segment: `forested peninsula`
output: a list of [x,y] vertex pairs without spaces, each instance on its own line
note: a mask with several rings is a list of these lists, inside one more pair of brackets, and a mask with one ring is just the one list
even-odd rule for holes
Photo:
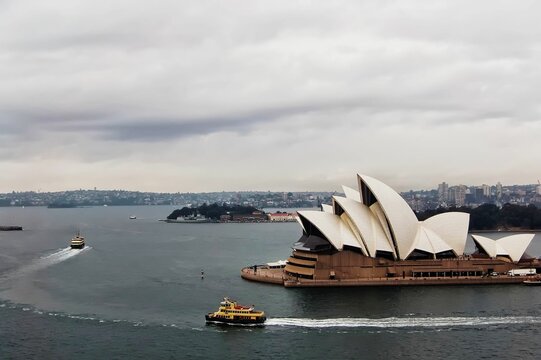
[[239,214],[251,214],[255,212],[261,212],[256,208],[251,206],[231,205],[227,205],[225,204],[221,205],[214,203],[209,205],[205,204],[198,207],[183,207],[182,209],[178,209],[174,210],[171,214],[167,216],[167,220],[174,220],[180,217],[184,217],[195,216],[199,214],[204,216],[207,218],[215,220],[219,220],[220,216],[228,214],[230,215]]

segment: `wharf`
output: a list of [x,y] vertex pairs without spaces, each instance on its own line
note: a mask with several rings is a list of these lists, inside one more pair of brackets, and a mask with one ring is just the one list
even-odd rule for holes
[[19,231],[23,230],[22,226],[0,226],[0,231]]

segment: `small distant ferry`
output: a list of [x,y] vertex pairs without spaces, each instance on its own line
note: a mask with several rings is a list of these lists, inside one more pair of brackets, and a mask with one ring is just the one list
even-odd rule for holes
[[83,236],[82,237],[78,231],[77,233],[71,240],[70,245],[72,249],[80,249],[84,248],[85,244],[85,239]]
[[212,313],[208,313],[205,317],[207,323],[243,325],[262,325],[266,321],[266,317],[264,311],[256,311],[253,307],[244,306],[240,305],[235,301],[225,297],[221,303],[218,311]]

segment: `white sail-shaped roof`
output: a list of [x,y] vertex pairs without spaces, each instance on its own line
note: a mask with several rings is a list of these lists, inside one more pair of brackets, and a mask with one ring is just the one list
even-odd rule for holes
[[490,257],[503,256],[509,256],[513,262],[519,261],[529,245],[535,234],[518,234],[516,235],[512,235],[495,240],[485,237],[477,235],[471,235],[476,244],[482,248]]
[[502,238],[497,241],[501,246],[507,250],[510,257],[513,261],[519,261],[525,252],[535,235],[536,234],[515,234],[517,235],[512,235]]
[[[468,230],[469,214],[457,212],[443,213],[419,222],[415,214],[401,196],[391,188],[378,180],[364,175],[357,175],[360,191],[343,186],[345,197],[334,195],[332,206],[323,204],[321,212],[313,211],[300,211],[298,219],[306,235],[316,235],[326,238],[335,249],[343,250],[345,246],[355,247],[364,254],[371,257],[392,255],[395,259],[402,259],[422,257],[427,254],[416,254],[420,252],[445,257],[451,252],[458,256],[464,253]],[[500,256],[508,256],[514,261],[519,261],[533,238],[533,234],[510,235],[497,241],[474,234],[474,240],[477,246],[493,257]],[[382,251],[388,254],[377,254]],[[317,234],[311,234],[307,232],[317,232]]]
[[377,219],[367,206],[357,201],[347,198],[336,196],[332,197],[342,208],[348,215],[353,222],[362,239],[367,251],[370,256],[374,257],[377,250],[395,253],[382,227]]
[[344,245],[346,245],[361,249],[361,246],[350,228],[343,222],[339,216],[325,212],[311,211],[299,211],[298,214],[303,217],[319,230],[337,250],[342,250]]
[[346,186],[342,185],[342,188],[344,192],[346,198],[357,201],[361,202],[361,196],[359,192],[359,191],[356,190]]
[[449,212],[436,215],[429,218],[422,222],[422,226],[431,230],[440,236],[445,242],[451,246],[456,255],[463,255],[467,239],[469,224],[469,214],[460,212]]
[[483,249],[488,255],[492,257],[496,257],[498,255],[508,255],[507,251],[498,246],[497,241],[483,236],[476,235],[472,235],[472,237],[475,243]]
[[434,254],[434,250],[426,233],[422,227],[419,227],[419,229],[416,242],[414,248],[414,250],[418,250],[426,252],[432,254]]
[[301,216],[297,216],[295,217],[297,222],[299,223],[302,228],[304,233],[306,233],[306,230],[303,223],[301,218],[299,217]]
[[414,249],[423,251],[435,255],[442,252],[449,251],[453,250],[440,236],[433,231],[419,224],[417,236],[415,244]]
[[434,251],[434,254],[437,254],[448,251],[453,251],[452,247],[446,242],[436,233],[430,229],[426,228],[427,227],[420,226],[423,230],[427,236],[431,244]]
[[332,206],[326,204],[322,204],[321,206],[323,211],[327,213],[333,214],[333,210]]
[[[393,249],[392,253],[396,253],[392,240],[391,231],[384,213],[379,203],[375,203],[369,207],[369,209],[375,219],[377,219],[380,226],[383,230],[385,235],[386,242],[388,242]],[[382,246],[385,244],[381,244],[376,239],[377,248]]]
[[[343,222],[352,230],[352,232],[356,238],[358,244],[359,245],[355,247],[359,247],[364,255],[369,256],[365,243],[364,243],[361,235],[353,221],[350,217],[345,211],[340,217]],[[347,245],[349,244],[345,244],[343,245]]]
[[387,185],[375,179],[368,176],[359,174],[358,176],[360,184],[364,183],[369,189],[377,200],[381,207],[386,217],[398,251],[399,259],[405,259],[413,251],[418,228],[418,220],[410,207],[400,195]]

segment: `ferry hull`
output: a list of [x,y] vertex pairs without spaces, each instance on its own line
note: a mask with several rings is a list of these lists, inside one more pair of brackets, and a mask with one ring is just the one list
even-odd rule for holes
[[254,320],[248,319],[226,319],[213,317],[211,312],[211,314],[209,314],[205,315],[205,319],[207,323],[210,323],[220,325],[257,325],[262,326],[266,320],[266,317],[260,317]]
[[84,248],[85,244],[74,244],[70,245],[72,249],[80,249]]

